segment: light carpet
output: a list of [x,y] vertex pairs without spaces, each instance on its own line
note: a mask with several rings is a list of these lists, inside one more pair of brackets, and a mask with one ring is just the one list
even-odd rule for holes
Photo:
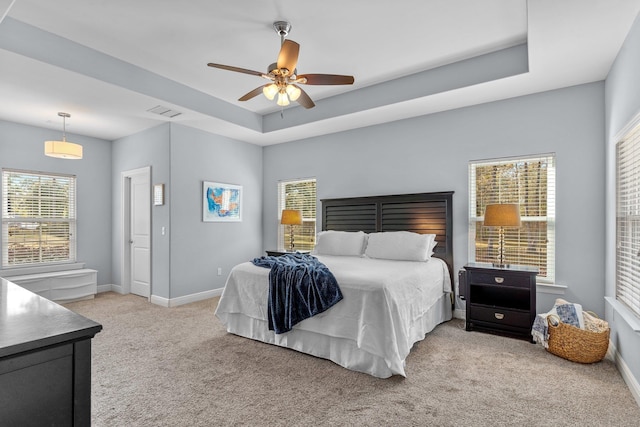
[[578,364],[559,358],[528,342],[476,332],[466,332],[462,321],[454,320],[439,326],[413,348],[407,360],[407,378],[380,379],[347,370],[329,361],[229,334],[214,314],[217,298],[171,308],[158,307],[138,296],[103,293],[94,299],[67,304],[68,308],[102,324],[104,328],[93,340],[92,359],[92,420],[94,426],[216,426],[220,425],[273,426],[324,425],[343,426],[586,426],[639,426],[640,410],[614,364],[607,360],[591,365]]

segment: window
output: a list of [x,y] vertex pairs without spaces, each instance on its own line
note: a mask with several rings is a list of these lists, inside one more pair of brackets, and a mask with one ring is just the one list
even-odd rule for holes
[[640,316],[640,125],[622,139],[616,146],[616,160],[617,166],[616,191],[616,298],[630,308],[636,315]]
[[[315,247],[316,224],[316,179],[299,179],[301,180],[282,181],[278,183],[278,219],[283,209],[297,209],[302,211],[303,224],[294,228],[295,250],[311,250]],[[278,247],[281,248],[288,246],[288,237],[289,229],[283,225],[279,225],[278,242]]]
[[555,154],[528,157],[477,161],[470,162],[469,173],[470,202],[469,207],[469,262],[495,262],[498,255],[498,227],[483,227],[485,205],[497,203],[518,203],[520,208],[521,228],[504,228],[505,260],[507,264],[534,266],[539,269],[538,282],[553,283],[555,279]]
[[2,169],[2,268],[64,262],[74,262],[76,258],[76,244],[75,240],[76,222],[76,206],[75,202],[76,184],[76,176],[49,174],[36,172]]

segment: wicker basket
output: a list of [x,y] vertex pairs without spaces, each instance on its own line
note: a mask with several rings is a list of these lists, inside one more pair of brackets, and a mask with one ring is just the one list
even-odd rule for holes
[[548,351],[558,356],[574,362],[583,363],[593,363],[601,361],[605,356],[607,352],[609,343],[610,329],[607,322],[599,318],[593,312],[583,312],[585,330],[562,322],[557,315],[551,315],[547,317],[549,338],[548,341]]

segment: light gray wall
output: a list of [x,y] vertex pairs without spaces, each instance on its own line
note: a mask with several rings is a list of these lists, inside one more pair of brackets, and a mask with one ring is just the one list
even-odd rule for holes
[[[113,142],[113,275],[116,284],[120,284],[122,273],[122,172],[151,165],[152,184],[165,183],[165,206],[152,206],[152,295],[171,299],[223,288],[228,273],[234,265],[260,255],[262,244],[262,148],[177,124],[168,123]],[[202,180],[243,185],[242,223],[202,223]],[[218,266],[222,269],[222,275],[217,275]],[[163,226],[166,231],[164,236],[161,232]]]
[[148,166],[151,166],[151,183],[165,183],[165,206],[151,206],[151,225],[152,229],[151,238],[152,250],[151,269],[152,295],[169,299],[170,293],[169,267],[170,263],[170,240],[168,234],[162,236],[160,232],[162,226],[169,227],[170,217],[170,205],[172,192],[170,180],[170,130],[171,124],[166,123],[151,129],[114,141],[112,147],[112,158],[111,183],[113,189],[111,198],[113,217],[111,245],[113,264],[112,276],[114,284],[122,286],[122,255],[123,251],[122,226],[122,204],[123,172]]
[[112,215],[111,204],[111,143],[104,140],[67,133],[67,140],[83,145],[83,160],[67,160],[48,157],[44,156],[44,140],[59,140],[63,135],[59,131],[0,121],[0,168],[19,169],[77,175],[77,262],[85,262],[85,267],[97,270],[97,281],[99,285],[111,283],[111,219]]
[[[615,193],[616,179],[615,152],[616,136],[625,129],[628,123],[637,118],[640,113],[640,49],[640,18],[637,18],[613,65],[607,78],[605,87],[606,99],[606,210],[607,214],[606,227],[607,231],[606,246],[606,296],[615,296],[615,213],[616,206]],[[612,310],[608,308],[606,318],[611,327],[611,339],[620,354],[632,373],[637,383],[640,383],[640,334],[634,332],[624,320]]]
[[[179,125],[171,125],[171,180],[172,189],[170,238],[171,242],[171,298],[223,288],[230,269],[235,265],[261,255],[262,239],[262,147]],[[211,181],[243,186],[241,222],[202,222],[202,185],[203,181]],[[222,275],[217,275],[217,267],[222,268]]]
[[[604,315],[604,146],[604,84],[600,82],[471,107],[264,148],[264,248],[277,245],[277,180],[316,177],[318,198],[325,198],[454,190],[454,261],[456,270],[467,262],[468,224],[468,161],[473,160],[555,152],[557,163],[557,213],[556,258],[557,283],[568,286],[565,298]],[[538,311],[543,312],[551,308],[557,296],[538,292]],[[317,221],[320,228],[320,203]]]

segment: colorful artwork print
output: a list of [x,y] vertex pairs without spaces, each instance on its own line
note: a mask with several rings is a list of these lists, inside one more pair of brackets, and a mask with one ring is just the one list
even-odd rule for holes
[[203,221],[241,221],[242,187],[237,185],[225,184],[205,181],[203,184]]

